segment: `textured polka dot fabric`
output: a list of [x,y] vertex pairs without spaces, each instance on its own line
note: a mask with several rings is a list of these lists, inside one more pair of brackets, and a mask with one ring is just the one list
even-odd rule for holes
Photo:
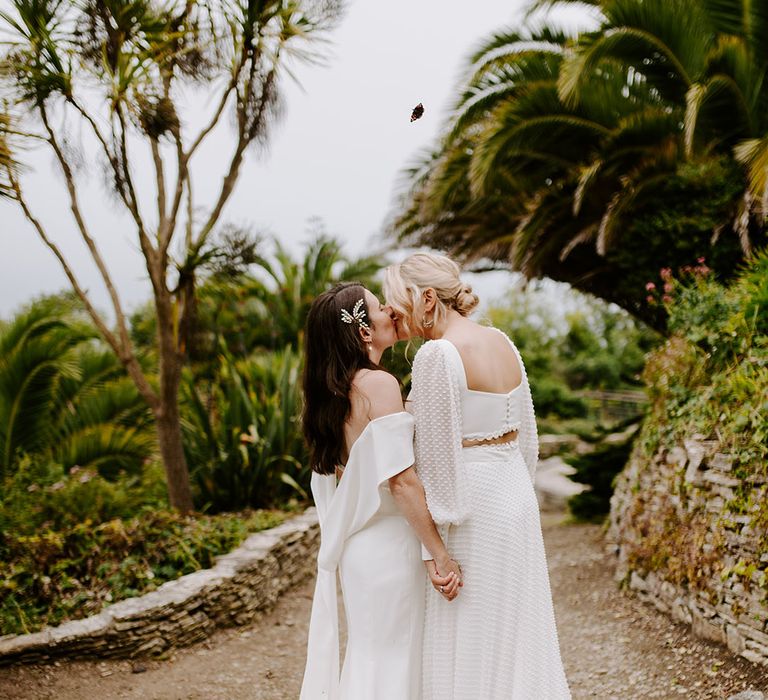
[[[446,341],[430,341],[421,348],[414,362],[411,403],[416,425],[415,452],[417,469],[426,489],[428,504],[451,553],[461,564],[465,583],[457,599],[449,603],[428,584],[426,588],[422,700],[562,700],[571,698],[561,660],[538,508],[532,481],[538,456],[538,441],[532,400],[521,357],[512,343],[524,374],[519,394],[520,427],[517,440],[503,445],[485,445],[462,448],[461,392],[463,367],[455,365],[454,348]],[[498,430],[498,425],[488,424],[487,434]]]
[[411,405],[416,424],[415,450],[417,470],[424,486],[430,511],[436,524],[451,523],[458,524],[463,520],[467,511],[465,478],[461,454],[462,429],[459,376],[446,349],[440,342],[430,341],[420,348],[414,360],[412,379]]

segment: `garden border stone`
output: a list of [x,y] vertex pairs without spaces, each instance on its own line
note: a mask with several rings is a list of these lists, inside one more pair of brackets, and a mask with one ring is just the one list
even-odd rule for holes
[[68,658],[132,658],[161,654],[172,648],[186,646],[208,637],[217,628],[248,624],[259,614],[272,608],[282,592],[308,578],[315,571],[320,535],[315,508],[309,509],[273,528],[252,534],[237,549],[217,557],[214,568],[194,572],[163,584],[157,589],[146,594],[114,603],[95,615],[29,634],[0,636],[0,666],[16,663],[41,662],[64,656]]

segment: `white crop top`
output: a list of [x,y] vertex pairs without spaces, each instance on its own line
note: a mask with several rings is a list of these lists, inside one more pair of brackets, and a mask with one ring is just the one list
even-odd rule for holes
[[466,374],[460,354],[456,348],[450,341],[442,340],[448,353],[453,359],[460,379],[459,384],[461,398],[462,438],[466,440],[486,440],[500,437],[510,432],[519,430],[522,420],[523,404],[521,397],[522,380],[518,386],[506,393],[490,392],[468,389]]
[[464,366],[457,348],[447,339],[429,340],[419,350],[414,360],[409,409],[415,417],[415,447],[416,467],[425,488],[429,508],[435,522],[459,524],[467,515],[466,484],[464,480],[462,440],[486,440],[501,436],[514,430],[518,431],[517,440],[532,481],[538,460],[538,439],[533,404],[524,364],[515,344],[499,330],[507,338],[519,362],[522,376],[520,384],[506,394],[472,390],[468,389]]

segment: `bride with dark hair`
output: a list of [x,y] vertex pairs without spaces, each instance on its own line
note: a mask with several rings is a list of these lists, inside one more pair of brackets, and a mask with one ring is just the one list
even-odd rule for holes
[[[313,472],[311,485],[321,527],[317,580],[310,624],[307,659],[300,700],[420,700],[424,587],[422,547],[431,554],[428,570],[432,583],[448,602],[457,597],[462,582],[459,564],[450,557],[427,509],[424,490],[413,468],[414,418],[404,410],[399,381],[378,365],[383,352],[398,340],[391,309],[384,307],[370,291],[355,283],[340,285],[316,298],[310,310],[306,324],[303,431],[309,447]],[[340,671],[336,576],[339,570],[348,634],[344,663]]]

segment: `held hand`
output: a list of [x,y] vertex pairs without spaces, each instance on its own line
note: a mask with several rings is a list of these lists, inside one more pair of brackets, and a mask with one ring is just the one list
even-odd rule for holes
[[436,591],[449,601],[453,600],[456,596],[458,588],[455,575],[452,573],[444,577],[439,574],[434,560],[427,560],[424,563],[432,584]]
[[456,598],[459,592],[459,588],[463,586],[462,574],[460,565],[454,559],[445,559],[438,564],[433,560],[424,561],[429,575],[432,585],[446,600],[451,601]]
[[443,560],[436,560],[436,564],[438,573],[443,576],[448,576],[451,572],[455,574],[459,582],[459,586],[463,586],[463,573],[459,562],[452,558],[447,558]]

